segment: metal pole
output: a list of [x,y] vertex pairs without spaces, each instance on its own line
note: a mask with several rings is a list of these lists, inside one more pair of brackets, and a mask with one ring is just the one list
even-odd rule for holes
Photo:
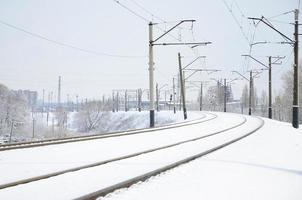
[[175,84],[175,78],[173,78],[173,111],[175,115],[176,111],[176,103],[175,100],[176,102],[176,97]]
[[181,86],[180,75],[178,75],[178,91],[177,89],[178,93],[178,97],[179,109],[181,111],[182,102],[181,97]]
[[61,101],[61,76],[59,76],[58,87],[58,101],[57,104],[58,102],[58,107],[60,107]]
[[127,101],[127,89],[125,92],[125,97],[124,101],[125,107],[125,112],[129,111],[128,110]]
[[113,90],[112,95],[112,112],[115,112],[115,94]]
[[253,80],[252,73],[252,69],[250,72],[250,80],[249,95],[249,113],[247,114],[251,115],[251,111],[252,101],[252,78]]
[[11,143],[13,131],[14,123],[14,121],[12,121],[11,124],[11,128],[10,132],[9,143]]
[[136,103],[135,110],[138,111],[138,106],[139,108],[138,103],[139,105],[138,100],[138,90],[136,90],[135,93],[135,99]]
[[181,57],[179,52],[178,54],[179,69],[180,77],[181,93],[183,108],[184,117],[185,121],[187,118],[187,114],[186,107],[185,98],[184,83],[182,68],[181,63]]
[[117,113],[119,110],[119,92],[117,90],[117,98],[116,102],[117,100],[117,105],[116,109]]
[[269,103],[268,108],[268,118],[271,119],[272,119],[272,73],[271,68],[272,70],[271,65],[271,56],[269,56],[269,69],[268,67],[269,75],[269,100],[268,105]]
[[299,128],[299,88],[298,67],[298,26],[299,26],[298,21],[299,10],[297,9],[295,9],[295,31],[294,35],[295,39],[294,44],[294,71],[293,90],[293,115],[292,124],[294,128]]
[[151,21],[149,24],[149,84],[150,102],[150,127],[154,127],[155,122],[154,109],[154,72],[153,49],[153,25]]
[[186,77],[185,79],[186,75],[185,77],[186,73],[183,69],[182,71],[182,75],[183,89],[183,96],[186,97]]
[[138,109],[140,113],[141,111],[142,97],[142,91],[140,88],[138,91],[138,100],[139,102],[138,103],[140,104],[138,106],[140,107]]
[[33,117],[33,121],[32,134],[32,138],[36,137],[35,136],[35,119]]
[[227,92],[226,79],[224,79],[224,112],[226,112],[226,106],[227,96]]

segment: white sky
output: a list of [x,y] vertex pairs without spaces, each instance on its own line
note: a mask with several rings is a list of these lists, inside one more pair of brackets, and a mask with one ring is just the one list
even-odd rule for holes
[[[74,0],[51,0],[46,1],[32,0],[23,1],[13,0],[1,0],[0,5],[0,20],[48,38],[88,50],[113,54],[146,56],[141,58],[123,58],[95,55],[55,44],[32,36],[4,25],[0,23],[0,82],[13,89],[26,89],[37,90],[40,94],[43,88],[48,92],[57,90],[57,80],[59,75],[63,76],[62,91],[63,100],[68,93],[73,97],[77,94],[82,98],[99,98],[103,94],[110,95],[112,89],[126,89],[148,88],[148,23],[139,18],[120,6],[112,0],[88,0],[84,1]],[[249,47],[239,27],[224,4],[223,0],[202,1],[192,0],[181,1],[169,0],[162,1],[154,0],[135,0],[140,4],[157,16],[167,21],[174,21],[184,19],[195,19],[194,34],[196,41],[210,41],[214,43],[205,47],[198,47],[198,52],[194,52],[187,47],[166,47],[158,46],[154,48],[155,58],[155,78],[160,86],[167,84],[171,86],[172,78],[177,72],[178,67],[177,58],[177,52],[181,52],[183,56],[183,64],[189,63],[196,57],[196,53],[207,56],[205,63],[197,62],[192,67],[217,68],[224,70],[214,75],[197,75],[191,80],[208,80],[212,78],[236,78],[237,76],[230,73],[231,70],[237,70],[243,73],[247,71],[245,59],[240,56],[249,52]],[[242,26],[244,32],[250,37],[254,28],[242,15],[256,17],[266,16],[270,17],[298,8],[298,0],[225,0]],[[282,66],[274,66],[273,75],[273,90],[276,91],[280,89],[282,82],[280,76],[290,68],[293,60],[292,48],[288,45],[268,44],[254,46],[252,54],[264,62],[268,60],[266,56],[271,55],[278,55],[287,56]],[[254,41],[283,41],[282,37],[265,26],[261,23],[256,29]],[[271,22],[279,29],[287,35],[292,38],[293,26],[286,23],[293,22],[294,17],[292,13],[273,18]],[[181,34],[182,40],[192,42],[191,23],[183,26],[181,31],[178,29],[171,33],[177,37]],[[150,15],[130,0],[119,0],[126,6],[148,19],[153,19]],[[263,73],[255,82],[258,92],[267,88],[267,73]],[[240,95],[244,81],[237,81],[233,88],[236,98]],[[165,42],[176,42],[173,38],[166,36],[160,41]],[[160,24],[161,29],[169,28],[176,23]],[[262,68],[251,60],[249,68]],[[188,92],[190,98],[196,98],[197,93]],[[154,29],[155,36],[160,35],[162,31]]]

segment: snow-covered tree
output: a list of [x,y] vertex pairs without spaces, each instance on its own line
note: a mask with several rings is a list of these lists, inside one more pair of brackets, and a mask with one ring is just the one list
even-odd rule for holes
[[260,100],[259,104],[260,102],[261,112],[261,116],[267,116],[268,108],[268,98],[266,93],[263,89],[261,95]]
[[249,107],[249,90],[247,85],[245,85],[242,92],[241,99],[242,106],[245,108]]
[[76,116],[75,122],[77,125],[78,130],[84,132],[88,132],[94,130],[96,130],[101,124],[103,117],[108,114],[108,113],[111,109],[110,104],[110,102],[100,101],[94,101],[96,100],[88,102],[82,106],[79,112]]
[[25,98],[21,95],[13,92],[6,87],[5,85],[1,84],[0,85],[0,131],[2,132],[6,131],[10,128],[12,123],[14,123],[14,127],[19,126],[25,123],[26,123],[29,113],[27,105]]
[[216,110],[218,106],[219,101],[217,96],[218,92],[217,91],[217,87],[215,86],[211,86],[213,87],[209,87],[204,98],[204,105],[205,105],[207,109],[212,110]]

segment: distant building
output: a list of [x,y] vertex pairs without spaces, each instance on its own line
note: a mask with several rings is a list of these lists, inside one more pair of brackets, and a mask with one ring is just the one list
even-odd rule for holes
[[35,106],[37,105],[38,93],[37,91],[23,90],[12,90],[13,93],[19,96],[22,96],[26,101],[28,106],[31,107]]

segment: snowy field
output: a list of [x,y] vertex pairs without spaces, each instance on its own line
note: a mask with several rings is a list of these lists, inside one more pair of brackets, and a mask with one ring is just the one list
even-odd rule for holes
[[[191,141],[183,144],[94,167],[62,174],[57,176],[0,190],[0,199],[73,199],[131,178],[162,167],[179,160],[192,156],[226,142],[244,135],[262,124],[262,121],[257,118],[227,113],[198,113],[199,120],[203,123],[129,136],[56,145],[0,152],[0,185],[24,179],[71,168],[96,162],[109,160],[120,156],[163,146],[198,137],[236,126],[238,127],[204,139]],[[264,126],[253,134],[240,141],[208,155],[151,178],[144,182],[133,185],[129,188],[118,190],[100,199],[120,199],[124,200],[153,199],[228,199],[232,200],[243,199],[302,199],[302,162],[299,158],[302,153],[302,130],[292,128],[290,124],[266,119]],[[217,118],[212,117],[217,114]]]

